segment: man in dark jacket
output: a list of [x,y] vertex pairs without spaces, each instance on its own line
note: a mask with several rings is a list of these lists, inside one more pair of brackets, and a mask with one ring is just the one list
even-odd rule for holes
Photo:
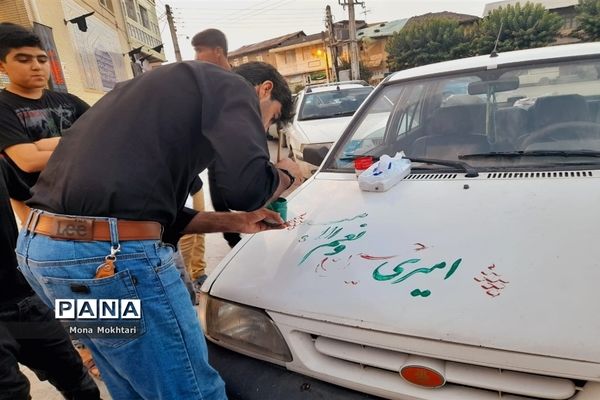
[[[217,373],[208,365],[206,347],[198,319],[172,258],[172,248],[160,242],[164,227],[185,233],[233,232],[254,233],[269,229],[274,224],[284,224],[278,214],[261,207],[301,180],[298,166],[289,159],[275,166],[270,162],[261,114],[272,120],[290,118],[291,94],[286,83],[272,66],[260,63],[252,67],[269,71],[268,78],[253,86],[240,76],[213,65],[192,61],[167,65],[132,79],[107,94],[78,120],[62,140],[33,189],[32,199],[27,203],[33,210],[17,244],[20,266],[38,294],[50,305],[57,299],[122,299],[139,302],[141,309],[132,335],[111,338],[91,336],[83,341],[91,350],[114,399],[189,399],[220,400],[225,398],[224,385]],[[210,163],[214,163],[216,182],[228,205],[233,209],[247,212],[223,213],[195,212],[184,207],[192,182]]]

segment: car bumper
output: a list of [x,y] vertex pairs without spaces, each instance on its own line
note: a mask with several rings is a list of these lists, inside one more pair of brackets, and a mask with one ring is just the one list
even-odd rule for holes
[[374,400],[380,398],[353,391],[292,372],[273,364],[239,354],[207,341],[210,364],[218,371],[225,382],[228,396],[230,400],[307,400],[316,399],[339,400]]

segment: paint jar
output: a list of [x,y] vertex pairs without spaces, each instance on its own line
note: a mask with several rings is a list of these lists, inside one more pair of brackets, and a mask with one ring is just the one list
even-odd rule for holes
[[266,208],[276,212],[280,214],[281,218],[285,221],[287,220],[287,201],[285,198],[281,197],[274,201],[269,204]]
[[373,157],[371,156],[365,156],[361,157],[357,157],[354,161],[355,171],[357,177],[363,172],[369,168],[373,163]]

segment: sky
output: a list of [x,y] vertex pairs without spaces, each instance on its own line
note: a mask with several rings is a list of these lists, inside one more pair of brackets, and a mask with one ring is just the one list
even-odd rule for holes
[[[208,28],[216,28],[222,30],[228,38],[229,51],[235,50],[242,46],[298,31],[304,31],[307,35],[324,31],[325,7],[330,4],[334,22],[348,19],[348,10],[343,8],[337,0],[156,0],[157,13],[162,38],[165,45],[165,54],[168,62],[175,61],[173,46],[165,12],[165,4],[172,8],[181,55],[184,60],[193,59],[194,55],[190,42],[195,33]],[[364,8],[359,5],[355,7],[357,20],[364,20],[369,23],[388,21],[405,18],[430,12],[447,11],[482,16],[485,4],[495,0],[363,0]]]

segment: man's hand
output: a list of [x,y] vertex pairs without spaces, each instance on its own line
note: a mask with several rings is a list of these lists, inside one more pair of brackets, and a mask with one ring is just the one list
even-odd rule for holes
[[295,180],[294,187],[298,186],[305,180],[298,164],[289,158],[284,158],[278,162],[275,166],[280,169],[284,169],[291,173],[295,178]]
[[225,232],[255,233],[267,230],[280,229],[284,229],[286,225],[277,212],[263,208],[252,212],[198,212],[184,229],[182,233],[202,233]]
[[267,209],[263,208],[252,212],[244,212],[232,213],[232,216],[236,216],[238,220],[234,227],[233,232],[246,233],[255,233],[267,230],[278,229],[282,229],[286,227],[285,222],[278,213]]
[[278,171],[280,178],[280,182],[278,187],[275,191],[270,199],[267,204],[275,200],[281,196],[284,192],[289,193],[298,187],[304,182],[304,178],[299,167],[297,163],[288,158],[284,158],[275,165],[276,168],[286,170],[293,175],[295,179],[293,184],[288,187],[289,183],[289,179],[282,171]]

